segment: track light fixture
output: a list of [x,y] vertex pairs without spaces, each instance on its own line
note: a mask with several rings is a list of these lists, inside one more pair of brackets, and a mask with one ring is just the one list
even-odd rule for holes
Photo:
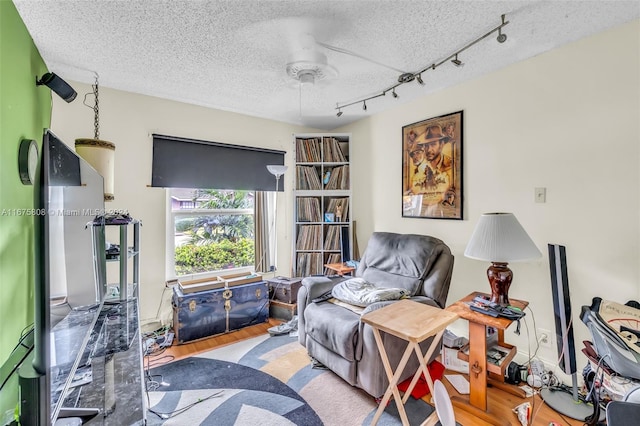
[[465,64],[458,59],[458,55],[496,32],[498,33],[497,40],[500,43],[504,43],[507,39],[507,35],[502,33],[502,28],[510,22],[505,20],[505,14],[501,15],[502,23],[485,34],[479,37],[440,61],[432,63],[424,68],[413,73],[409,72],[402,72],[398,78],[396,83],[384,89],[381,93],[356,100],[348,103],[336,103],[336,108],[338,111],[337,115],[340,116],[342,113],[341,109],[362,102],[363,106],[363,110],[367,111],[366,101],[382,96],[386,96],[386,92],[391,91],[394,98],[399,98],[394,89],[401,85],[415,80],[421,85],[425,84],[422,78],[422,74],[428,71],[434,71],[443,64],[450,61],[459,68]]
[[497,40],[499,43],[503,43],[507,40],[507,36],[506,34],[502,34],[501,29],[499,29],[498,32]]

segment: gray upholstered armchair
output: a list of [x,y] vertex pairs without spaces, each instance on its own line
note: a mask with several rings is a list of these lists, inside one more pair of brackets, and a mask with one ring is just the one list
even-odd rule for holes
[[[311,302],[348,277],[309,277],[304,279],[298,294],[298,322],[299,342],[306,347],[309,355],[326,366],[353,386],[361,388],[374,397],[381,397],[389,385],[371,328],[360,321],[360,316],[370,311],[378,309],[394,301],[377,302],[370,305],[360,315],[345,307],[329,302]],[[449,289],[454,260],[449,248],[443,241],[430,236],[376,232],[371,237],[355,275],[378,287],[398,287],[408,289],[413,300],[444,309]],[[382,332],[383,341],[394,371],[406,347],[406,342]],[[416,356],[412,356],[404,371],[400,381],[412,376],[419,366]],[[430,338],[422,343],[424,350],[431,342]],[[440,352],[435,351],[433,358]]]

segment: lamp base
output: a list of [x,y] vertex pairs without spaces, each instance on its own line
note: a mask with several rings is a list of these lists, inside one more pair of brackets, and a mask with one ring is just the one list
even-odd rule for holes
[[505,306],[509,305],[508,291],[512,281],[513,275],[512,271],[508,267],[508,263],[504,262],[492,262],[492,264],[487,271],[487,275],[491,288],[491,297],[490,301]]

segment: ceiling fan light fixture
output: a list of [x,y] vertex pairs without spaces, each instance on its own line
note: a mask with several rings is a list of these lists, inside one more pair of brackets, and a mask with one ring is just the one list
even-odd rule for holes
[[339,75],[337,69],[328,64],[326,55],[321,52],[308,49],[302,49],[293,54],[286,65],[286,73],[293,83],[298,84],[313,84],[330,80],[335,78]]
[[315,81],[315,72],[314,72],[310,70],[304,70],[298,74],[298,77],[301,85],[314,85]]

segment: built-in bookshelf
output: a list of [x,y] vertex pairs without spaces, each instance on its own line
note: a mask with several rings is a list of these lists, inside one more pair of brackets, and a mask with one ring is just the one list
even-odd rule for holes
[[[343,262],[343,243],[350,259],[351,257],[352,219],[349,154],[350,134],[300,134],[294,135],[295,168],[296,173],[294,195],[294,226],[292,276],[306,276],[332,273],[323,266],[329,263]],[[342,242],[343,235],[348,235],[349,241]]]

